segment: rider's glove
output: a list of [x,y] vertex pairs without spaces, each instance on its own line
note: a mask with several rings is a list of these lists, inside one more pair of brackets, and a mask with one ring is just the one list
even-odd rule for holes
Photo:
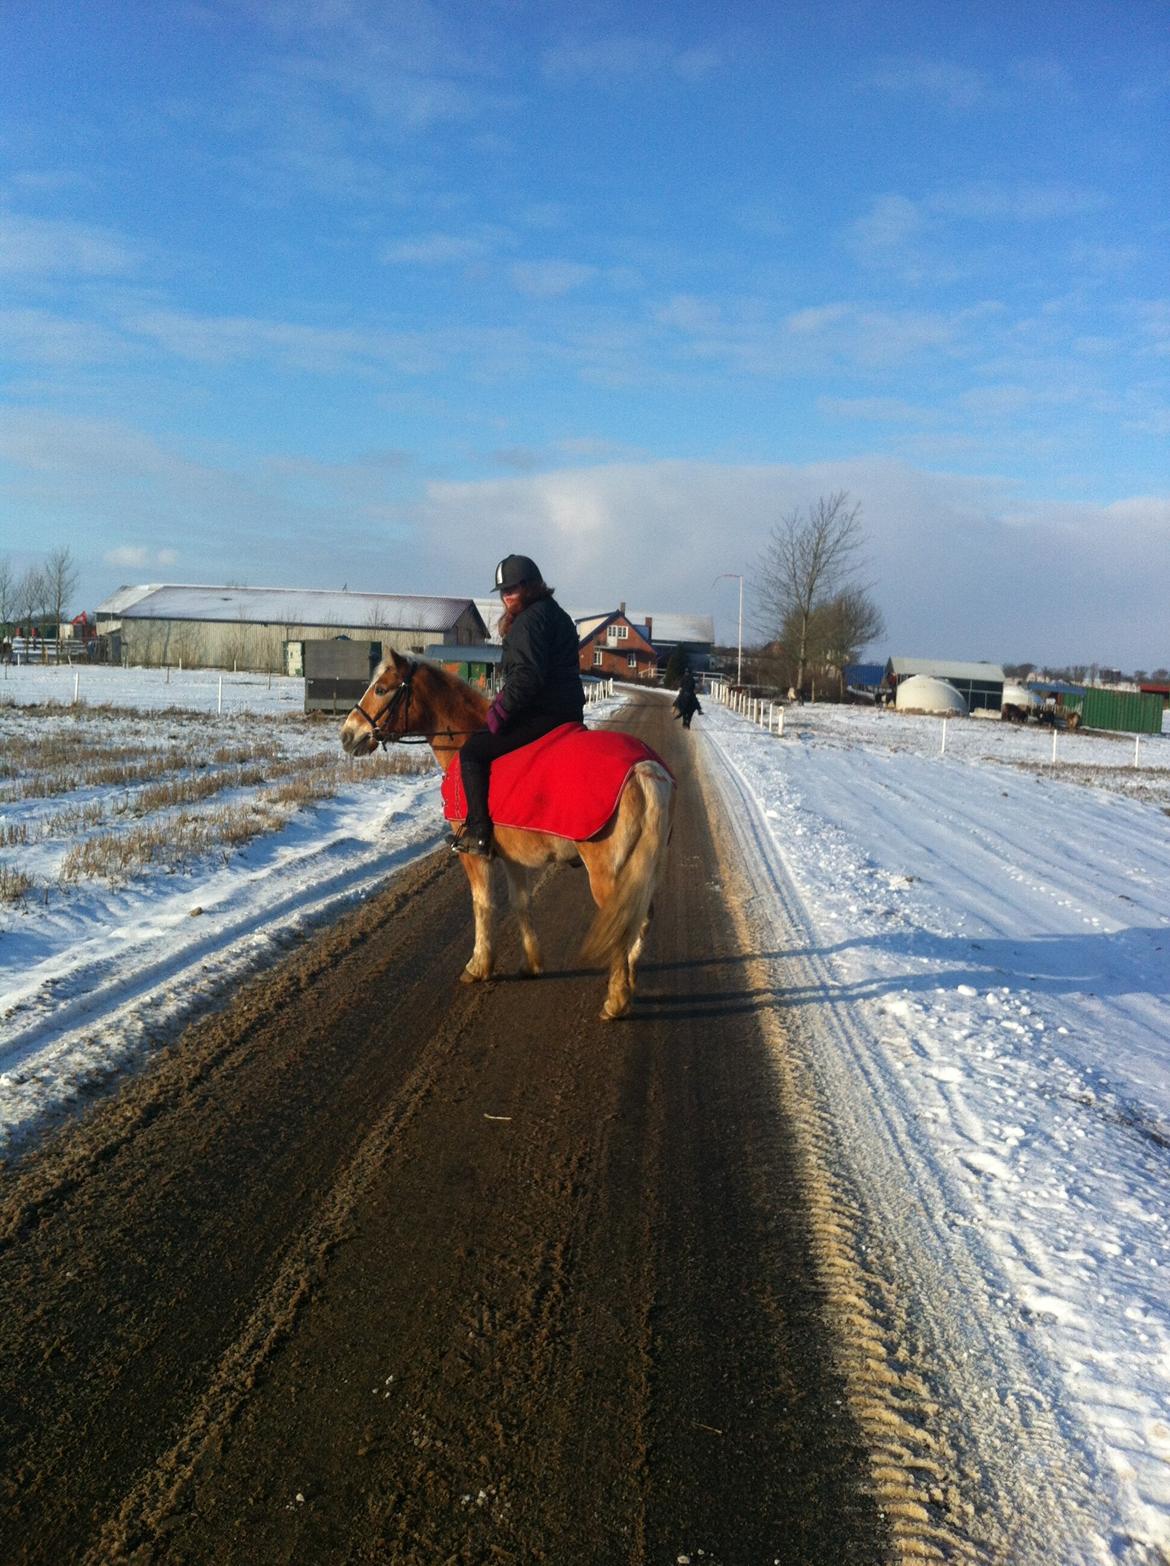
[[490,705],[487,712],[485,721],[487,727],[492,734],[500,733],[506,722],[507,717],[502,705],[501,697],[497,696]]

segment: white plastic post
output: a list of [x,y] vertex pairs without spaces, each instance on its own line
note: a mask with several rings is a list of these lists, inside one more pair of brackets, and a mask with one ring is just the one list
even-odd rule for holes
[[1052,739],[1052,748],[1051,763],[1054,765],[1057,759],[1057,731],[1054,725]]
[[222,713],[223,676],[221,675],[218,680],[217,713]]
[[1135,734],[1135,747],[1133,765],[1136,769],[1139,765],[1140,734]]
[[73,700],[75,705],[79,702],[79,671],[75,671],[74,692]]
[[777,736],[782,738],[784,730],[784,723],[785,711],[782,705],[778,711],[778,719]]
[[942,736],[940,752],[940,756],[945,755],[946,748],[947,728],[947,724],[948,720],[945,716],[942,721]]

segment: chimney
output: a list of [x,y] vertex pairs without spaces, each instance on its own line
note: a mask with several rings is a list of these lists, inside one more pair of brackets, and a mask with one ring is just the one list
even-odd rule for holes
[[626,616],[626,604],[623,600],[619,605],[619,611],[621,615]]
[[646,637],[648,641],[652,642],[653,623],[652,616],[646,616]]

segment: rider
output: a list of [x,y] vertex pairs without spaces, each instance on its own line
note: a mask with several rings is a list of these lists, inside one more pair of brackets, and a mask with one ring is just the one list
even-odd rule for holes
[[565,722],[581,722],[585,701],[579,675],[579,643],[575,623],[557,603],[533,559],[513,553],[501,560],[496,568],[494,590],[501,594],[504,612],[498,627],[503,639],[502,686],[489,707],[485,727],[468,736],[459,755],[468,813],[462,832],[449,838],[453,850],[485,857],[491,855],[491,825],[488,802],[491,764],[495,759],[533,741]]

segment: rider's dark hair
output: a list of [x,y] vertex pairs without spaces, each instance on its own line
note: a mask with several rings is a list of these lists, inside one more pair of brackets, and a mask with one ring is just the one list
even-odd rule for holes
[[[521,602],[518,614],[533,603],[554,596],[555,589],[546,584],[543,580],[524,582],[520,588]],[[502,637],[506,637],[516,616],[506,610],[497,623],[497,633]]]

